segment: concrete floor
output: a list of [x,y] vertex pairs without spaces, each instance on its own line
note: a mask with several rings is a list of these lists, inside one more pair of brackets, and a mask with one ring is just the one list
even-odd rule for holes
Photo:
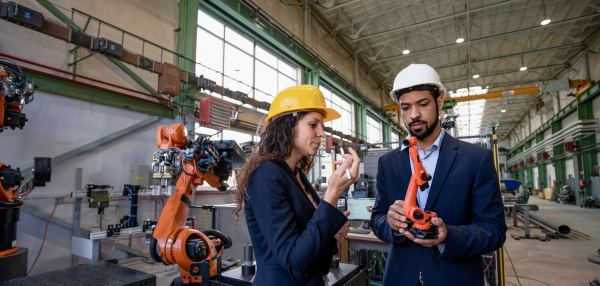
[[[556,286],[579,285],[588,285],[596,277],[600,278],[600,265],[588,261],[587,256],[592,255],[600,256],[596,251],[600,246],[600,208],[596,209],[582,208],[577,205],[570,205],[558,204],[554,201],[540,199],[536,196],[531,196],[528,203],[538,205],[540,210],[536,213],[556,222],[568,225],[574,233],[566,238],[552,239],[548,241],[541,241],[534,239],[526,239],[516,240],[511,237],[512,233],[524,235],[524,231],[509,228],[505,245],[505,267],[507,285],[549,285]],[[544,235],[540,228],[531,228],[531,235]],[[512,226],[511,218],[507,216],[507,225]],[[522,229],[523,223],[519,220],[518,224]],[[576,231],[590,236],[578,235]],[[515,270],[519,278],[519,282],[515,276]],[[512,265],[507,255],[512,259]],[[542,282],[530,280],[535,279]]]
[[[526,239],[516,240],[512,238],[511,234],[524,234],[523,230],[509,228],[505,245],[505,261],[506,285],[520,285],[525,286],[532,285],[550,285],[554,286],[587,285],[596,277],[600,278],[600,265],[588,261],[587,256],[592,255],[597,255],[596,250],[600,248],[600,208],[596,209],[581,208],[575,205],[558,204],[554,201],[545,200],[532,196],[529,200],[529,204],[536,204],[540,207],[538,213],[555,222],[568,225],[572,230],[573,234],[566,238],[552,239],[548,241],[540,241],[536,239]],[[153,265],[145,263],[138,259],[133,263],[124,266],[157,275],[157,285],[169,285],[173,278],[177,277],[179,273],[176,266]],[[531,235],[546,236],[539,227],[532,226]],[[512,226],[512,217],[507,217],[507,225]],[[524,224],[520,220],[517,225],[522,228]],[[515,269],[520,281],[515,276]]]

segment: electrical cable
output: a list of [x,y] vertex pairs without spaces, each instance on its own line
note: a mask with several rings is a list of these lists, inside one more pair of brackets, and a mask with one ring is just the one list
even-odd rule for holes
[[28,191],[21,195],[20,196],[20,197],[24,197],[25,196],[32,192],[35,188],[34,186],[32,189]]
[[47,221],[41,246],[35,259],[31,267],[27,273],[27,277],[28,276],[36,264],[37,261],[40,255],[43,248],[46,236],[49,223],[51,219],[56,208],[62,200],[64,198],[71,195],[70,193],[59,198],[56,203]]
[[104,250],[104,246],[109,242],[111,241],[109,240],[107,241],[102,244],[101,251],[106,254],[110,253],[115,249],[117,242],[116,238],[114,241],[114,244],[110,251],[107,252]]
[[136,243],[140,249],[143,249],[147,247],[145,244],[144,242],[145,247],[144,245],[144,247],[140,246],[139,242],[139,238],[143,237],[144,236],[140,236],[136,239]]
[[[521,282],[520,284],[519,276],[517,276],[516,269],[515,270],[514,265],[511,258],[510,257],[510,256],[505,246],[503,244],[503,247],[511,264],[511,268],[512,267],[515,274],[516,279],[517,277],[517,282],[518,282],[520,286],[522,286]],[[508,276],[507,274],[506,276]]]
[[[120,239],[116,239],[116,236],[114,240],[109,240],[103,243],[101,248],[102,252],[107,254],[113,251],[114,250],[117,243],[117,241],[133,239],[131,238],[137,238],[135,239],[142,237],[146,237],[144,236],[138,236],[136,237],[132,237]],[[107,252],[104,251],[104,247],[108,242],[112,242],[110,241],[114,241],[114,244],[111,250]]]

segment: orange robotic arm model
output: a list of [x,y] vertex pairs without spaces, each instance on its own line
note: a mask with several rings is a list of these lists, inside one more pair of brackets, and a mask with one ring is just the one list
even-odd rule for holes
[[422,164],[416,147],[417,139],[415,136],[403,141],[404,145],[409,145],[409,152],[414,168],[408,188],[405,199],[403,210],[409,221],[407,230],[413,234],[415,238],[426,239],[437,239],[437,227],[431,223],[431,218],[438,216],[435,212],[425,211],[421,209],[417,206],[417,193],[419,188],[423,191],[429,187],[428,181],[431,181],[431,175],[428,174]]
[[[154,260],[169,265],[176,264],[180,266],[180,276],[182,284],[189,284],[202,283],[199,262],[206,261],[210,262],[210,275],[217,274],[217,258],[221,256],[224,249],[231,246],[231,240],[220,232],[216,230],[207,230],[203,232],[188,228],[186,224],[189,209],[194,197],[196,186],[201,185],[206,181],[210,186],[223,190],[227,187],[225,183],[232,170],[231,163],[245,160],[245,154],[234,141],[224,141],[212,142],[206,136],[200,135],[197,140],[193,141],[187,137],[185,127],[181,124],[174,124],[169,127],[161,126],[157,128],[157,146],[162,150],[155,153],[153,167],[155,173],[154,178],[161,181],[160,187],[166,187],[173,193],[167,201],[156,225],[153,235],[150,252]],[[156,254],[156,246],[160,247],[160,254]],[[175,186],[169,185],[176,180]]]

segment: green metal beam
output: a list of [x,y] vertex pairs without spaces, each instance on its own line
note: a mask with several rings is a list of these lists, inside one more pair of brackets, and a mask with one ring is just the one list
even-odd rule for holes
[[55,16],[61,21],[80,30],[82,30],[73,22],[72,22],[70,18],[69,18],[65,15],[53,5],[53,4],[46,0],[37,0],[37,2],[45,8]]
[[[598,165],[598,159],[597,152],[592,150],[588,150],[581,153],[581,157],[583,169],[583,179],[587,182],[590,178],[592,167]],[[593,101],[586,101],[588,102],[581,103],[578,108],[578,115],[580,120],[590,119],[594,118]],[[581,145],[583,149],[587,146],[592,146],[596,145],[596,140],[595,135],[591,135],[581,139]],[[586,184],[585,189],[586,194],[591,195],[591,188],[590,184]]]
[[313,71],[310,71],[305,73],[305,80],[306,84],[313,85],[317,87],[319,87],[319,71],[317,70]]
[[[555,175],[557,186],[565,185],[567,183],[566,178],[566,162],[565,158],[554,159],[553,161],[555,169]],[[564,146],[561,142],[557,145],[553,146],[553,153],[554,157],[564,154]],[[552,135],[562,129],[562,121],[557,121],[551,124]]]
[[[195,73],[195,69],[197,36],[199,2],[199,0],[180,0],[178,4],[178,22],[177,45],[176,50],[178,54],[183,55],[183,58],[179,58],[178,65],[184,70],[190,72]],[[197,90],[197,87],[185,84],[182,83],[180,96],[176,97],[175,100],[186,105],[193,105],[195,101],[193,97],[194,97]],[[192,107],[184,107],[184,111],[189,114],[193,114],[194,111]],[[185,58],[191,59],[194,61],[186,60]]]
[[59,95],[79,99],[84,101],[112,106],[154,115],[173,118],[172,110],[168,107],[134,98],[127,97],[123,95],[89,86],[79,83],[46,75],[32,71],[28,71],[27,75],[33,79],[38,87],[37,90]]

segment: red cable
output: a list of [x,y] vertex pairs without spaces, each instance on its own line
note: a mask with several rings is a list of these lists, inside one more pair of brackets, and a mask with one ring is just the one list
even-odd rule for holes
[[492,253],[492,257],[490,261],[490,262],[484,271],[484,273],[486,272],[491,265],[494,259],[495,252]]
[[115,242],[111,250],[107,252],[105,250],[104,252],[104,247],[106,244],[107,243],[111,241],[112,240],[109,240],[104,243],[103,244],[101,248],[101,251],[106,254],[107,254],[113,251],[114,250],[117,243],[115,239]]
[[32,189],[21,195],[19,196],[22,197],[23,197],[27,195],[33,191],[35,187],[32,188]]
[[[115,242],[111,250],[107,252],[105,251],[104,250],[104,246],[109,242],[113,241],[114,240],[109,240],[103,243],[101,249],[102,252],[106,254],[110,253],[114,250],[117,243],[116,241],[123,240],[131,239],[134,238],[138,239],[146,236],[140,236],[136,237],[132,237],[121,239],[115,239],[114,242]],[[138,242],[138,246],[139,248],[139,244]],[[140,248],[142,248],[141,246]],[[137,240],[136,241],[137,243]]]
[[47,232],[47,229],[50,221],[56,208],[62,199],[66,197],[71,195],[72,194],[68,194],[63,196],[56,202],[56,203],[53,210],[50,215],[46,224],[45,230],[42,243],[39,251],[34,262],[33,263],[30,269],[27,273],[28,276],[34,267],[40,255],[43,248]]
[[136,242],[139,248],[142,249],[146,248],[146,246],[144,243],[145,246],[143,247],[140,246],[139,242],[139,238],[143,237],[145,236],[139,236],[136,240]]

